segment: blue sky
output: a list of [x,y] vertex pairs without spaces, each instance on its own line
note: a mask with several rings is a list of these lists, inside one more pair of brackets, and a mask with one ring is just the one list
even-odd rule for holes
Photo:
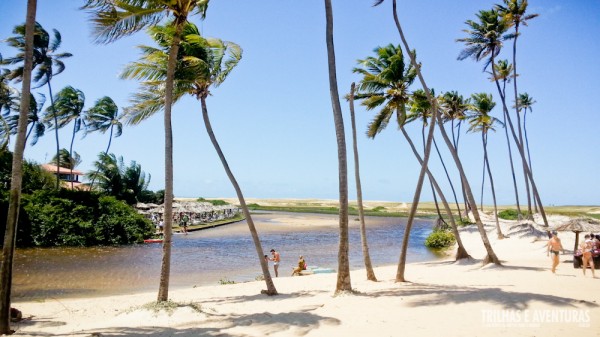
[[[266,0],[262,1],[212,0],[205,22],[192,18],[207,37],[216,37],[239,44],[244,50],[243,59],[224,84],[214,90],[207,102],[214,130],[246,197],[269,198],[337,198],[337,152],[327,73],[324,6],[322,1]],[[600,1],[530,0],[529,12],[541,14],[522,30],[518,48],[519,88],[537,101],[528,117],[528,127],[534,174],[545,205],[599,205],[600,140],[597,127],[600,123],[597,103],[600,45],[597,41],[600,31]],[[464,36],[465,20],[474,19],[478,10],[491,8],[498,1],[444,0],[413,1],[399,1],[399,15],[409,43],[417,52],[427,84],[438,92],[456,90],[466,97],[477,92],[492,93],[498,104],[493,114],[500,118],[501,106],[495,87],[482,72],[483,64],[470,60],[456,61],[463,45],[454,41]],[[76,9],[82,2],[70,0],[39,0],[37,20],[48,30],[56,28],[62,35],[61,51],[75,55],[65,60],[66,70],[52,80],[54,92],[70,85],[85,92],[87,109],[100,97],[108,95],[123,109],[138,83],[117,78],[124,66],[140,56],[135,46],[150,43],[144,31],[109,45],[93,45],[86,13]],[[188,97],[173,107],[175,191],[176,197],[235,197],[234,193],[204,129],[198,101]],[[363,197],[368,200],[411,201],[420,167],[401,135],[392,124],[373,140],[363,135],[374,113],[356,105]],[[348,92],[351,82],[361,79],[350,70],[357,65],[356,60],[371,56],[375,47],[400,42],[391,14],[391,0],[376,8],[370,0],[333,0],[334,26],[338,83],[341,97]],[[151,190],[163,189],[164,183],[164,140],[162,115],[157,115],[142,124],[125,128],[122,136],[113,140],[111,151],[129,162],[135,160],[152,176]],[[489,151],[499,204],[514,204],[514,196],[503,129],[489,135]],[[461,137],[461,157],[477,199],[480,193],[482,150],[480,136],[464,133]],[[78,168],[87,172],[108,141],[106,134],[76,138],[74,148],[84,161]],[[13,26],[24,22],[26,1],[1,1],[0,40],[12,35]],[[25,157],[41,163],[50,160],[55,150],[54,136],[50,132],[34,146],[26,149]],[[348,152],[350,198],[355,199],[348,104],[341,101],[345,117]],[[431,167],[449,196],[450,192],[437,157],[432,157]],[[69,126],[60,130],[61,147],[68,148],[72,131]],[[443,155],[456,186],[458,176],[450,157],[442,146]],[[409,128],[415,140],[420,139],[420,126],[412,124]],[[6,57],[16,52],[0,43],[0,53]],[[424,188],[422,200],[432,200],[430,188]],[[511,42],[499,56],[510,59]],[[521,173],[518,178],[522,201],[525,197]],[[492,203],[488,184],[483,202]],[[47,95],[47,87],[37,90]]]

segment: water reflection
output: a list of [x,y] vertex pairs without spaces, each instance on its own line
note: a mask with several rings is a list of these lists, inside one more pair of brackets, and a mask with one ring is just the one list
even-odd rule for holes
[[[117,294],[157,290],[163,246],[159,244],[144,244],[135,246],[80,248],[48,248],[18,249],[15,259],[13,299]],[[220,279],[225,278],[238,282],[254,280],[261,272],[256,251],[245,222],[242,222],[192,233],[188,235],[174,235],[173,242],[170,284],[172,288],[211,284],[217,284]],[[309,265],[333,268],[337,267],[338,235],[337,228],[329,226],[313,227],[293,227],[272,220],[283,213],[271,214],[254,214],[253,218],[257,226],[266,253],[273,247],[281,253],[282,261],[279,276],[287,276],[296,263],[299,255],[304,255]],[[367,234],[370,252],[374,266],[397,264],[406,219],[372,217],[367,219]],[[428,220],[416,220],[409,245],[408,262],[436,259],[436,255],[424,247],[423,242],[432,229],[432,222]],[[358,224],[351,216],[350,241],[350,261],[351,269],[363,268],[363,262]],[[298,215],[285,213],[286,217],[309,217],[312,215]],[[329,217],[335,221],[336,216],[319,215],[318,218]]]

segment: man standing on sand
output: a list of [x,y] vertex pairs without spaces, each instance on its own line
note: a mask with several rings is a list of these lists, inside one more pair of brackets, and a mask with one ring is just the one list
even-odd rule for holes
[[552,262],[553,260],[552,269],[552,273],[555,273],[556,267],[558,266],[559,262],[559,255],[560,251],[564,251],[560,239],[559,239],[556,231],[552,231],[552,238],[548,241],[547,246],[547,254],[548,256],[551,252],[552,254]]
[[274,262],[274,266],[275,276],[278,277],[278,269],[280,261],[280,254],[273,249],[270,250],[272,256],[273,257],[268,259]]

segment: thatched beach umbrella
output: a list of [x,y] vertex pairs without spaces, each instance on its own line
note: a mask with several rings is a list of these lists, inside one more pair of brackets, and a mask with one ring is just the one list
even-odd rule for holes
[[575,246],[573,252],[576,253],[579,242],[579,233],[583,232],[594,233],[600,233],[600,221],[592,218],[581,217],[572,219],[565,223],[558,226],[553,229],[559,231],[573,231],[576,235]]

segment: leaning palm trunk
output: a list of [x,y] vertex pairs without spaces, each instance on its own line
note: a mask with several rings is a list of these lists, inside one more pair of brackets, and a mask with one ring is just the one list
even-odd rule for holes
[[482,212],[484,211],[483,200],[484,191],[485,177],[486,166],[485,163],[485,159],[484,157],[482,168],[482,181],[481,186],[480,205],[480,211]]
[[434,136],[433,143],[435,148],[443,168],[453,194],[455,203],[457,208],[457,212],[460,220],[462,221],[461,209],[460,208],[457,198],[455,189],[449,174],[446,166],[436,142],[435,138]]
[[[435,189],[440,197],[446,213],[450,221],[452,230],[456,240],[458,248],[456,254],[455,259],[458,260],[466,258],[471,258],[465,249],[459,234],[457,226],[451,210],[447,201],[442,191],[434,177],[431,173],[429,169],[427,169],[427,174]],[[423,161],[407,132],[405,130],[403,126],[400,129],[411,148],[415,156],[422,166]]]
[[167,76],[165,82],[165,100],[164,117],[165,139],[165,192],[164,203],[163,254],[161,264],[160,280],[157,301],[163,302],[168,300],[168,295],[170,276],[170,267],[172,244],[172,229],[173,217],[172,212],[173,196],[173,146],[171,116],[171,111],[173,100],[174,77],[178,51],[184,24],[187,18],[183,17],[178,17],[173,23],[176,29],[171,46],[169,51],[167,67]]
[[[487,252],[487,256],[483,261],[483,263],[487,263],[491,262],[500,265],[500,261],[495,254],[492,248],[478,213],[473,195],[459,158],[453,147],[451,142],[443,127],[443,122],[437,111],[437,105],[435,101],[427,87],[419,66],[416,61],[414,53],[409,53],[413,67],[415,67],[417,74],[425,92],[433,106],[432,125],[437,118],[441,133],[455,161],[465,188],[465,193],[472,212]],[[410,50],[405,38],[397,15],[396,7],[396,0],[393,0],[393,12],[394,20],[401,38],[406,50]]]
[[268,265],[264,257],[264,251],[250,213],[240,187],[231,170],[214,134],[209,118],[205,97],[201,97],[202,114],[206,130],[209,137],[220,159],[228,177],[230,180],[236,192],[253,240],[266,284],[267,286],[267,295],[276,295],[278,294],[271,277],[268,267]]
[[[533,174],[532,162],[531,159],[529,147],[527,132],[526,125],[526,115],[527,115],[526,111],[524,111],[523,118],[524,123],[523,124],[523,128],[527,153],[528,161],[531,172]],[[538,212],[538,208],[537,203],[536,201],[534,204],[534,209],[536,213]]]
[[482,137],[484,149],[484,163],[487,169],[488,175],[490,180],[490,184],[494,206],[494,215],[496,226],[498,239],[503,239],[505,238],[501,230],[500,224],[499,224],[497,204],[493,179],[489,163],[487,148],[487,133],[482,132]]
[[512,177],[514,190],[515,191],[516,205],[519,219],[521,219],[522,215],[522,211],[521,211],[517,185],[514,167],[512,152],[508,131],[506,127],[506,118],[507,114],[503,112],[503,120],[506,139],[508,150]]
[[51,103],[50,109],[51,109],[53,117],[55,129],[56,153],[56,167],[57,165],[56,173],[56,189],[60,189],[60,147],[59,143],[58,124],[58,118],[56,113],[54,109],[54,100],[51,87],[50,80],[51,76],[47,74],[47,82]]
[[[501,98],[504,113],[506,113],[507,119],[510,127],[511,133],[519,151],[519,153],[523,162],[523,166],[526,174],[528,177],[532,187],[533,191],[533,195],[539,205],[540,211],[545,227],[548,227],[548,223],[544,208],[532,174],[527,161],[526,155],[524,149],[523,143],[519,141],[518,137],[516,133],[506,105],[506,100],[503,94],[499,83],[497,77],[494,67],[492,67],[493,77],[495,80],[496,86]],[[493,64],[494,60],[492,57],[491,63]]]
[[350,275],[349,260],[348,214],[347,161],[344,127],[342,113],[339,98],[339,94],[336,73],[335,54],[333,36],[333,15],[332,11],[331,0],[325,0],[326,24],[326,39],[328,62],[328,70],[330,91],[338,151],[339,173],[339,236],[338,269],[337,280],[335,294],[352,291]]
[[20,204],[23,172],[23,155],[25,148],[25,140],[27,128],[28,112],[30,105],[30,96],[31,74],[33,66],[33,44],[35,20],[37,5],[37,0],[28,0],[27,7],[26,25],[25,34],[25,54],[22,87],[22,96],[21,100],[17,133],[12,163],[11,186],[10,188],[9,203],[3,247],[2,263],[0,267],[0,334],[8,335],[12,333],[10,326],[10,314],[13,264]]
[[[432,182],[430,178],[429,180],[430,186],[432,193],[434,203],[438,217],[437,223],[441,224],[442,223],[446,224],[447,225],[443,219],[437,198],[436,192]],[[425,124],[422,129],[422,140],[425,151],[426,144],[425,135]],[[434,141],[434,138],[431,140]]]
[[70,171],[70,175],[69,179],[71,180],[71,189],[75,188],[74,187],[73,174],[73,170],[75,163],[75,161],[73,159],[73,145],[75,137],[77,124],[77,120],[75,120],[74,125],[70,147],[69,151],[69,155],[71,159],[73,162],[69,164]]
[[349,102],[351,121],[353,141],[354,164],[355,168],[355,176],[357,192],[357,200],[360,223],[361,244],[364,262],[368,280],[373,281],[377,281],[372,265],[369,253],[366,232],[362,195],[362,191],[360,177],[359,161],[357,141],[354,105],[355,82],[351,83],[351,89],[349,97]]

